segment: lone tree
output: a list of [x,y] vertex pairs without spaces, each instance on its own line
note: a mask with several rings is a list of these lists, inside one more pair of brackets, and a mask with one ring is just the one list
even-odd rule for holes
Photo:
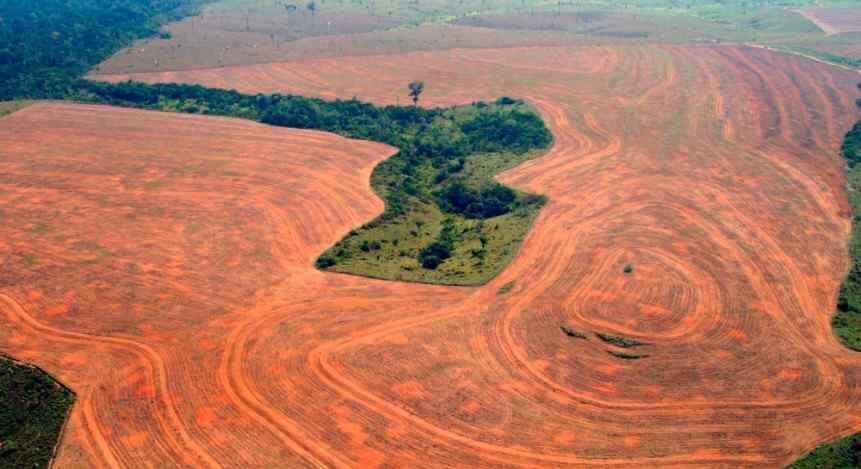
[[423,92],[424,86],[423,82],[419,81],[414,81],[409,84],[409,94],[412,99],[415,107],[417,105],[418,101],[421,94]]

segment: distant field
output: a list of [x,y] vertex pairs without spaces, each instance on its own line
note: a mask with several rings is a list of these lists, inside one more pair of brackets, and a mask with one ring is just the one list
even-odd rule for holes
[[[809,53],[812,49],[822,59],[840,61],[842,57],[854,58],[852,49],[861,42],[849,36],[847,45],[831,47],[818,27],[803,16],[786,8],[784,3],[760,3],[755,7],[746,3],[695,1],[682,6],[670,1],[637,2],[636,6],[600,1],[571,4],[534,0],[497,2],[434,0],[418,2],[384,1],[361,3],[344,0],[316,1],[313,13],[305,4],[289,11],[283,3],[270,0],[226,0],[209,5],[200,16],[169,25],[165,29],[171,37],[146,39],[109,59],[93,71],[97,74],[135,73],[260,64],[313,58],[461,48],[487,48],[628,42],[677,43],[751,42],[776,45],[803,44]],[[796,6],[803,7],[813,2],[799,1]]]
[[861,32],[861,6],[854,8],[808,8],[798,10],[800,14],[811,20],[827,34],[831,35],[834,34],[850,32]]

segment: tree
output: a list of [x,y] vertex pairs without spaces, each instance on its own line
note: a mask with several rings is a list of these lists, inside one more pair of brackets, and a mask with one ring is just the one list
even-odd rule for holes
[[409,94],[412,100],[416,107],[420,96],[423,92],[424,86],[423,82],[419,81],[414,81],[409,84]]

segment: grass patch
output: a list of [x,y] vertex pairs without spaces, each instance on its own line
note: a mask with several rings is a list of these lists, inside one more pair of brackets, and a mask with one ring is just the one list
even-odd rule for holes
[[788,466],[788,469],[849,469],[861,467],[861,433],[855,434],[821,446],[817,448],[792,464]]
[[11,114],[30,105],[35,102],[31,100],[14,100],[12,101],[0,101],[0,117]]
[[516,281],[511,281],[501,286],[498,291],[499,294],[506,294],[510,292],[516,285]]
[[0,357],[0,467],[9,468],[21,468],[48,467],[67,415],[74,401],[74,394],[67,388],[57,382],[39,369],[17,363],[4,357]]
[[861,59],[846,57],[823,50],[819,50],[803,45],[781,45],[775,47],[775,49],[789,53],[799,54],[816,58],[834,64],[856,69],[861,69]]
[[[468,148],[484,148],[484,143],[477,142],[457,150],[464,140],[464,134],[474,128],[473,123],[500,112],[517,116],[538,115],[521,101],[501,100],[492,104],[479,103],[445,109],[426,126],[415,130],[417,135],[407,138],[417,143],[416,152],[428,151],[426,157],[418,160],[407,149],[412,142],[401,146],[402,151],[376,168],[371,178],[372,186],[387,202],[386,212],[379,218],[353,231],[321,255],[317,262],[320,269],[384,279],[456,285],[481,285],[496,276],[513,257],[545,201],[544,197],[513,190],[496,183],[493,176],[539,154],[541,150],[527,148],[546,148],[551,139],[545,128],[537,129],[533,143],[511,145],[512,151],[472,151]],[[528,132],[534,132],[528,119],[509,130],[517,133],[518,125],[528,127]],[[481,138],[494,138],[484,129]]]
[[622,348],[631,348],[645,345],[649,344],[642,342],[632,339],[620,336],[602,333],[595,333],[596,336],[603,341]]
[[587,336],[584,334],[575,330],[567,325],[563,325],[559,327],[565,335],[572,338],[583,339],[587,339]]

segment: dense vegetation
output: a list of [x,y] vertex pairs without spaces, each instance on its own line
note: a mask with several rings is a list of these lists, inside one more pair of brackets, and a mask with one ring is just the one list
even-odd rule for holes
[[24,468],[47,467],[68,412],[74,400],[72,392],[38,369],[16,363],[0,356],[0,467],[9,468]]
[[849,469],[861,467],[861,432],[852,436],[846,437],[818,448],[792,464],[787,468],[792,469]]
[[849,199],[853,209],[852,232],[849,243],[850,267],[839,294],[837,305],[837,311],[832,320],[832,324],[835,332],[844,345],[853,350],[861,351],[861,122],[858,122],[846,135],[841,152],[847,164],[847,188]]
[[67,82],[82,75],[116,51],[137,39],[155,34],[162,23],[188,14],[206,0],[40,0],[36,1],[0,0],[0,101],[23,97],[44,98],[63,98]]

